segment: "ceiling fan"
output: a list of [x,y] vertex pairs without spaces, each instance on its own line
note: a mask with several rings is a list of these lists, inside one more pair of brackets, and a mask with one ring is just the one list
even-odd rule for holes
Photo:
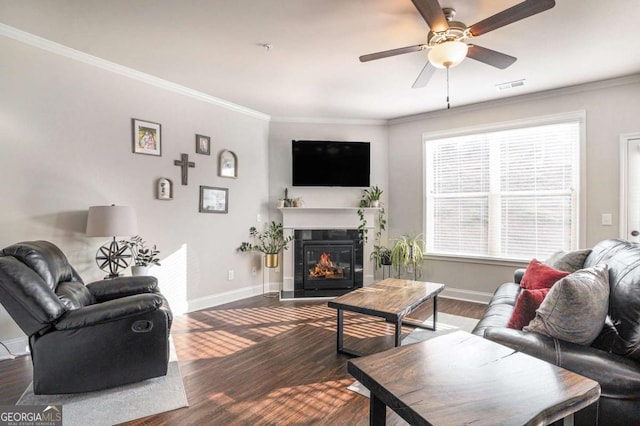
[[418,88],[426,86],[437,68],[444,68],[448,69],[457,65],[466,57],[470,58],[501,69],[507,68],[516,61],[515,57],[473,44],[467,41],[491,31],[555,7],[555,0],[526,0],[472,25],[468,27],[463,22],[453,21],[456,11],[451,8],[442,8],[437,0],[412,0],[413,4],[431,29],[428,34],[427,43],[389,50],[360,56],[360,61],[364,62],[417,51],[429,50],[428,61],[413,84],[412,88]]

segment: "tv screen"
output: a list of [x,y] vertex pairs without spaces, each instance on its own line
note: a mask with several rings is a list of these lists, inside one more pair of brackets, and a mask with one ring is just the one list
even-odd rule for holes
[[312,141],[307,140],[293,140],[292,145],[292,186],[329,186],[352,187],[368,187],[370,183],[370,142]]

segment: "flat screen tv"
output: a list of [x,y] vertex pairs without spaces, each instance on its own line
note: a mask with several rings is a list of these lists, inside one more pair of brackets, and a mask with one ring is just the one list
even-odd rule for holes
[[292,186],[307,186],[368,187],[370,183],[370,142],[362,142],[318,141],[302,140],[292,140]]

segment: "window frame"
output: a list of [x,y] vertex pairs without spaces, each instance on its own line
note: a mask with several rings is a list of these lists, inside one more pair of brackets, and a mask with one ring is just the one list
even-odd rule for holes
[[[428,203],[427,167],[428,163],[427,159],[428,143],[433,140],[522,128],[570,122],[578,122],[579,134],[577,168],[577,187],[574,192],[577,199],[575,206],[577,210],[575,228],[576,248],[581,247],[586,238],[586,114],[583,110],[494,123],[489,123],[475,126],[422,133],[422,166],[423,178],[422,183],[423,189],[422,208],[423,212],[422,225],[425,242],[428,237],[429,227],[428,220],[431,207]],[[503,265],[519,265],[523,264],[523,259],[500,256],[481,256],[461,253],[457,254],[428,251],[425,243],[425,257],[429,259]]]

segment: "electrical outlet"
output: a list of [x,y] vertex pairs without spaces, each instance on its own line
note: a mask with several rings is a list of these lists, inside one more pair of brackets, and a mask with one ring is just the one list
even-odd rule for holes
[[606,213],[601,215],[601,224],[607,226],[613,225],[612,224],[612,214],[608,213]]
[[228,280],[233,280],[234,278],[234,270],[228,270]]
[[259,224],[262,220],[262,218],[261,214],[257,214],[256,220]]
[[257,270],[255,266],[253,268],[252,266],[252,271],[251,271],[253,276],[256,276],[257,274]]

